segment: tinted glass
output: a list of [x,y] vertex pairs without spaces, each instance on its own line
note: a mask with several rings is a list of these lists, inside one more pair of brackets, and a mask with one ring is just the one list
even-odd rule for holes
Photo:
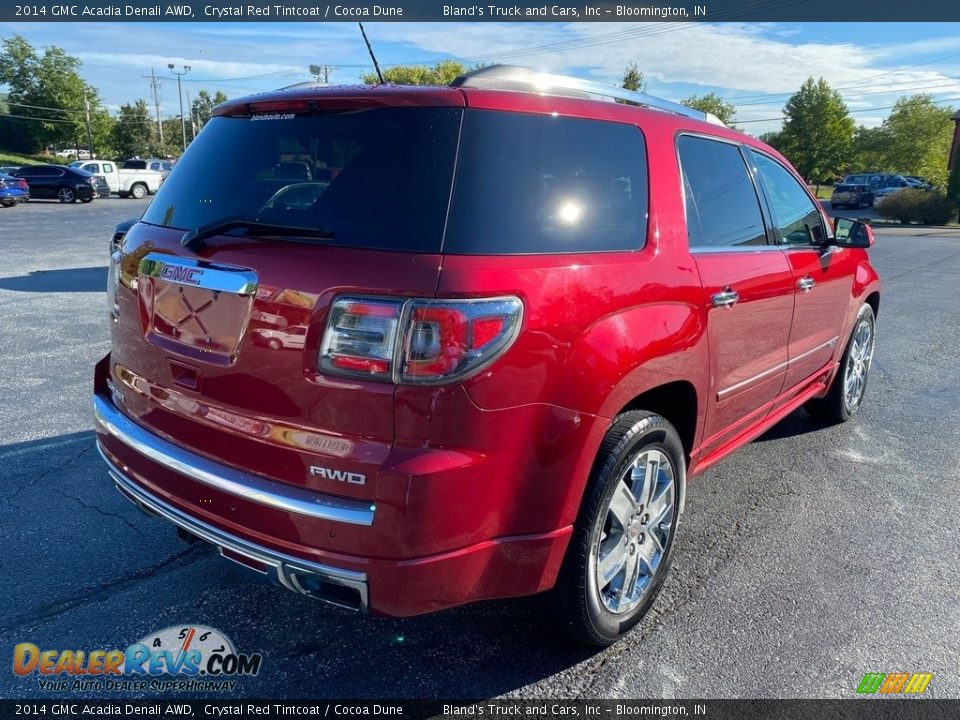
[[729,143],[691,136],[681,136],[677,142],[684,184],[688,235],[690,247],[717,247],[766,245],[764,224],[757,195],[738,146]]
[[146,169],[146,162],[141,160],[140,161],[135,160],[131,161],[125,161],[122,166],[123,169]]
[[759,176],[764,188],[773,213],[774,222],[779,231],[781,242],[785,244],[820,244],[825,236],[823,230],[820,211],[798,180],[778,162],[764,155],[751,151]]
[[468,109],[464,116],[462,139],[444,251],[456,254],[516,254],[632,250],[644,245],[648,197],[645,145],[642,133],[634,126],[581,119]]
[[182,229],[194,228],[235,216],[258,217],[264,222],[332,231],[334,238],[323,242],[342,246],[439,252],[451,185],[462,109],[390,108],[290,117],[282,115],[241,118],[214,117],[175,166],[144,215],[144,222]]
[[24,178],[37,176],[37,168],[25,167],[16,171],[17,175]]

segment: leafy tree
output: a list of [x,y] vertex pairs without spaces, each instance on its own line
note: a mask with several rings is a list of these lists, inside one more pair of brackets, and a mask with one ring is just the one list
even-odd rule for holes
[[761,134],[758,139],[774,148],[779,150],[780,146],[780,139],[781,133],[778,131],[768,131],[768,132]]
[[851,157],[855,125],[839,93],[831,88],[823,78],[814,80],[811,76],[787,102],[784,108],[785,119],[778,142],[780,151],[785,155],[808,182],[830,179],[839,173],[847,164]]
[[631,62],[626,66],[622,81],[622,87],[628,90],[643,92],[646,90],[646,82],[644,74],[640,71],[637,63]]
[[889,167],[900,173],[923,176],[936,185],[943,186],[947,180],[947,164],[951,146],[954,127],[952,119],[953,108],[936,106],[931,95],[920,94],[900,98],[883,124],[883,130],[889,139],[886,158]]
[[201,90],[193,100],[191,106],[192,113],[198,124],[198,130],[203,127],[210,118],[214,107],[228,100],[227,96],[223,92],[218,90],[212,97],[206,90]]
[[[431,67],[423,65],[400,65],[387,68],[383,72],[385,82],[393,84],[408,85],[447,85],[456,78],[469,71],[463,63],[453,60],[444,60]],[[380,83],[375,71],[361,74],[361,80],[366,84],[374,85]]]
[[854,171],[867,170],[881,171],[889,167],[891,137],[884,127],[869,128],[861,126],[856,129],[854,137],[852,156],[850,166]]
[[735,115],[735,109],[734,105],[723,100],[720,96],[712,92],[705,95],[699,96],[694,95],[682,101],[682,104],[700,111],[713,114],[722,121],[725,125],[732,126]]
[[96,89],[86,84],[79,75],[80,61],[54,46],[44,48],[41,55],[19,34],[3,40],[0,52],[0,83],[8,86],[7,104],[10,114],[31,116],[30,118],[10,119],[4,123],[13,128],[10,132],[3,132],[10,149],[28,152],[39,152],[51,145],[86,145],[86,134],[84,114],[84,93],[92,108],[99,107],[99,98]]
[[135,156],[144,157],[150,155],[155,143],[155,127],[150,115],[149,108],[144,100],[138,100],[131,104],[122,105],[113,129],[112,138],[117,157],[121,161]]

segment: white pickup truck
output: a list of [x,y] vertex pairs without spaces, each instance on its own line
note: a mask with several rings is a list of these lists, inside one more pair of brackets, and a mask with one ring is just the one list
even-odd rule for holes
[[112,193],[117,193],[121,198],[132,197],[139,199],[154,193],[159,189],[164,176],[162,172],[148,170],[119,168],[117,163],[111,161],[97,160],[75,161],[70,166],[104,177]]

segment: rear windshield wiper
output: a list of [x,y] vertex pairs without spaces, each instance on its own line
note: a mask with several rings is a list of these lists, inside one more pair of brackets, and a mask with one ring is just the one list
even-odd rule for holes
[[234,229],[243,228],[247,230],[247,235],[274,235],[290,237],[301,237],[321,239],[334,239],[334,233],[329,229],[291,226],[264,222],[255,217],[235,217],[217,221],[186,232],[181,239],[181,246],[196,251],[204,247],[206,239],[229,231]]

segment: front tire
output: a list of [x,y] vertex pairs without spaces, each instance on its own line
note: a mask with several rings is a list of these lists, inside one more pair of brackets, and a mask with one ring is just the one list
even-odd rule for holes
[[861,406],[865,393],[875,347],[875,317],[872,307],[866,303],[859,312],[837,373],[826,396],[809,401],[805,406],[808,412],[815,418],[824,422],[837,423],[845,422],[855,415]]
[[553,597],[561,622],[577,642],[600,647],[610,645],[639,623],[655,601],[670,566],[674,537],[678,522],[685,481],[685,454],[678,434],[669,422],[659,415],[645,411],[631,411],[618,417],[604,439],[588,483],[580,513]]

